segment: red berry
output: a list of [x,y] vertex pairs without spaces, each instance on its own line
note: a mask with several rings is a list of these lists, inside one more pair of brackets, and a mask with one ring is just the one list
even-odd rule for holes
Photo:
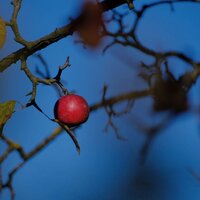
[[55,118],[59,120],[61,122],[69,126],[74,126],[79,125],[87,120],[89,116],[89,108],[88,104],[84,98],[78,95],[73,94],[69,94],[62,97],[57,101],[54,108],[54,112]]

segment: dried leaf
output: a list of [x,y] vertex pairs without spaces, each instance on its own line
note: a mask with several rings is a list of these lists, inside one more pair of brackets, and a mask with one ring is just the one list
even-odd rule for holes
[[78,32],[83,42],[91,47],[97,47],[99,44],[102,38],[100,33],[100,29],[103,23],[102,14],[102,12],[98,4],[96,4],[92,2],[86,2],[84,6],[78,26]]
[[0,16],[0,48],[3,48],[6,38],[6,26],[2,18]]
[[165,80],[163,80],[157,81],[154,87],[154,110],[157,111],[172,111],[176,113],[187,111],[188,107],[188,101],[187,94],[183,87],[182,86],[178,81],[174,81],[169,79]]
[[10,101],[8,101],[4,103],[0,104],[0,129],[4,128],[3,127],[12,115],[13,114],[16,102],[17,101],[12,100]]

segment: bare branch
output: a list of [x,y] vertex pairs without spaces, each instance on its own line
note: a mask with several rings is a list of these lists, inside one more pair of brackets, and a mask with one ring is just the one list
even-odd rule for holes
[[[36,52],[47,47],[48,46],[56,42],[57,42],[63,38],[71,35],[76,31],[77,27],[76,27],[80,20],[81,20],[81,16],[80,15],[77,19],[71,22],[67,25],[60,28],[58,28],[54,31],[45,36],[44,36],[37,40],[27,43],[21,40],[20,36],[17,34],[18,35],[17,40],[21,42],[27,46],[17,51],[12,53],[4,58],[0,61],[0,72],[2,72],[10,66],[20,60],[21,56],[25,56],[23,57],[26,58],[32,55]],[[98,4],[101,6],[103,12],[113,9],[123,4],[128,3],[124,0],[114,0],[116,1],[110,0],[106,0]],[[16,17],[19,10],[19,4],[21,4],[22,3],[17,3],[18,6],[14,9],[16,9],[13,15]],[[21,2],[21,0],[16,0],[17,2]],[[16,30],[17,33],[18,29],[16,26],[17,32]]]
[[13,0],[13,3],[12,3],[14,7],[12,17],[9,24],[12,29],[13,32],[15,36],[15,41],[23,45],[28,47],[29,43],[21,37],[18,26],[17,21],[18,14],[20,10],[21,6],[22,0]]

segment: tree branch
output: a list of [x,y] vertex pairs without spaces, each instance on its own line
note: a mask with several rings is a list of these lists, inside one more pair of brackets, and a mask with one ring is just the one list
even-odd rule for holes
[[[6,183],[2,184],[2,188],[6,188],[7,186],[11,192],[13,199],[14,197],[14,191],[12,186],[12,182],[14,174],[22,167],[23,167],[26,162],[31,159],[45,148],[61,134],[64,129],[61,127],[57,127],[53,132],[52,134],[51,134],[39,144],[32,150],[26,154],[23,150],[23,154],[19,153],[23,160],[23,161],[16,166],[9,174],[8,181],[7,179]],[[151,95],[151,90],[142,90],[144,91],[139,91],[126,93],[121,95],[112,97],[106,100],[106,99],[98,103],[96,103],[90,106],[90,111],[93,112],[106,106],[110,106],[124,101],[137,99]],[[6,158],[0,158],[4,160]],[[7,138],[6,141],[9,141]]]
[[[37,40],[30,42],[28,42],[28,46],[18,50],[12,53],[4,58],[0,61],[0,72],[2,72],[13,64],[20,60],[21,56],[25,57],[26,58],[32,55],[36,52],[47,47],[48,46],[56,42],[65,37],[72,35],[76,30],[79,23],[81,19],[81,14],[78,18],[67,25],[63,27],[59,28],[45,36]],[[102,12],[104,12],[117,7],[123,4],[127,3],[127,1],[125,0],[106,0],[98,4],[102,7]]]

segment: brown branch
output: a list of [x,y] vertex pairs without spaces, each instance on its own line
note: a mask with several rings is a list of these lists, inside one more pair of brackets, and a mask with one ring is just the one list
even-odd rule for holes
[[105,129],[105,133],[106,131],[107,133],[110,126],[113,130],[117,138],[117,139],[124,140],[126,139],[120,134],[120,130],[118,128],[115,124],[113,120],[114,117],[118,117],[122,116],[122,115],[127,113],[130,112],[133,106],[134,100],[127,100],[127,105],[124,110],[123,110],[120,112],[115,111],[113,107],[114,105],[115,104],[109,105],[111,104],[107,105],[105,104],[107,91],[108,88],[105,84],[103,90],[102,102],[104,105],[105,103],[104,108],[108,116],[108,121],[106,125],[104,131]]
[[146,97],[152,94],[152,91],[150,90],[143,90],[141,91],[135,91],[119,95],[108,99],[103,102],[102,101],[98,103],[96,103],[90,106],[90,108],[91,112],[92,112],[104,107],[105,106],[109,105],[113,105],[124,101],[137,99],[141,98]]
[[[2,72],[12,64],[20,60],[22,63],[22,69],[26,74],[28,78],[32,81],[33,85],[32,98],[35,99],[36,89],[36,83],[53,84],[57,79],[41,79],[34,76],[30,71],[26,63],[27,58],[39,50],[44,48],[53,43],[56,42],[65,37],[73,34],[77,27],[81,19],[81,15],[77,19],[65,26],[57,29],[51,33],[35,41],[26,43],[26,41],[21,38],[16,21],[21,4],[21,0],[14,0],[15,4],[12,20],[7,25],[11,26],[15,35],[16,41],[25,45],[25,47],[11,54],[0,61],[0,72]],[[130,33],[124,35],[123,30],[115,34],[109,32],[108,35],[114,38],[114,44],[120,44],[124,46],[130,46],[142,52],[155,58],[156,67],[160,68],[162,63],[167,61],[167,58],[176,57],[184,61],[194,67],[193,72],[187,73],[180,80],[184,86],[189,87],[196,81],[200,74],[200,62],[196,62],[192,59],[181,53],[172,51],[161,53],[163,52],[157,52],[145,46],[137,39],[135,31],[136,31],[137,25],[135,25],[132,31],[132,41],[128,41],[128,36],[131,37]],[[12,199],[14,199],[14,192],[12,184],[13,178],[15,173],[24,166],[25,163],[36,155],[37,155],[61,134],[64,128],[73,140],[78,150],[80,148],[74,136],[68,127],[64,127],[60,124],[61,127],[56,128],[53,133],[52,133],[27,154],[22,147],[4,138],[4,140],[9,146],[0,158],[1,164],[12,151],[16,150],[19,154],[22,160],[9,174],[7,182],[3,184],[0,176],[0,191],[2,188],[8,188],[11,193]],[[142,98],[153,95],[152,89],[146,89],[148,90],[134,91],[109,98],[101,101],[90,106],[91,113],[99,109],[108,107],[112,108],[112,106],[121,102]],[[177,2],[191,2],[200,3],[196,0],[187,1],[185,0],[175,0],[174,2],[170,1],[163,1],[150,4],[145,6],[139,11],[135,11],[136,15],[136,24],[140,21],[142,14],[149,8],[163,4],[170,4]],[[99,4],[102,8],[103,12],[109,10],[128,2],[127,0],[105,0]],[[147,140],[142,149],[141,153],[144,158],[154,137],[160,129],[153,129],[144,131],[148,134]],[[123,42],[117,39],[118,36],[124,37],[125,41]],[[116,132],[118,131],[111,120],[110,124]],[[114,111],[112,109],[108,114],[114,115]],[[123,29],[122,25],[119,29]]]
[[4,188],[8,188],[10,191],[11,195],[11,199],[13,200],[15,196],[14,190],[12,185],[12,181],[15,174],[20,168],[24,166],[25,163],[37,154],[45,147],[53,141],[56,137],[62,133],[62,129],[63,128],[59,127],[55,129],[55,131],[42,142],[38,145],[31,151],[29,153],[25,154],[25,159],[16,166],[9,174],[9,176],[7,181],[4,185],[3,182],[0,186],[0,187]]
[[129,8],[131,7],[132,1],[128,0],[104,0],[104,1],[100,3],[100,7],[101,7],[103,11],[111,10],[121,5],[126,4],[130,5]]
[[52,134],[51,134],[38,145],[31,151],[30,152],[25,155],[27,155],[26,157],[26,161],[30,159],[43,149],[45,147],[53,141],[56,137],[60,135],[63,130],[61,127],[57,127],[53,132]]
[[[0,61],[0,72],[2,72],[10,66],[18,61],[19,61],[22,56],[26,58],[32,55],[36,52],[47,47],[48,46],[56,42],[65,37],[72,35],[76,30],[80,20],[81,20],[81,14],[78,18],[67,25],[63,27],[59,28],[45,36],[37,40],[28,43],[28,47],[29,48],[25,47],[14,52],[4,58]],[[128,3],[124,0],[106,0],[98,4],[102,7],[102,11],[104,12],[117,7],[125,3]]]
[[29,42],[28,42],[22,38],[18,27],[17,20],[18,14],[20,10],[21,6],[22,0],[13,0],[12,4],[13,4],[14,7],[12,17],[9,24],[7,24],[11,27],[15,37],[15,41],[25,46],[28,46],[29,44]]
[[[178,52],[174,51],[161,52],[151,49],[144,45],[142,43],[137,37],[137,28],[144,14],[152,8],[163,5],[170,5],[180,3],[200,3],[200,1],[196,0],[178,0],[170,1],[172,0],[168,0],[164,1],[160,1],[152,3],[145,5],[140,9],[138,10],[134,10],[135,16],[136,17],[131,30],[127,32],[126,33],[126,29],[127,28],[122,25],[122,20],[124,16],[123,14],[119,14],[118,12],[113,12],[113,16],[111,21],[115,21],[118,25],[118,30],[114,32],[110,31],[104,26],[104,34],[114,39],[104,48],[104,52],[114,45],[117,44],[121,45],[125,47],[129,46],[145,54],[153,57],[159,61],[160,62],[164,61],[168,58],[171,57],[175,57],[189,64],[193,67],[200,67],[200,60],[199,62],[195,62],[194,60],[183,53]],[[123,38],[124,40],[123,41],[118,38]]]
[[12,146],[8,146],[8,147],[0,157],[0,164],[3,162],[14,149]]
[[[144,14],[148,9],[148,11],[152,8],[154,8],[161,5],[167,5],[172,6],[173,4],[182,3],[200,3],[199,0],[162,0],[164,1],[159,1],[148,4],[143,6],[140,10],[136,10],[134,11],[136,14],[136,19],[133,27],[131,31],[134,35],[135,36],[137,35],[135,34],[140,20]],[[137,37],[133,38],[136,39],[136,38]]]
[[15,150],[18,152],[22,159],[26,159],[26,155],[23,149],[20,145],[16,143],[4,136],[4,135],[3,133],[0,137],[8,146],[8,147],[4,152],[2,156],[0,158],[0,164],[4,161],[11,152]]
[[13,177],[16,172],[26,163],[24,162],[19,163],[9,174],[9,178],[8,181],[4,184],[2,184],[2,188],[8,188],[10,190],[11,196],[11,200],[14,200],[15,198],[15,194],[12,183]]
[[[6,183],[2,185],[3,188],[8,187],[13,195],[14,195],[14,193],[12,189],[12,182],[13,176],[25,163],[36,155],[40,152],[45,148],[61,134],[64,129],[61,127],[57,127],[52,134],[51,134],[38,145],[32,150],[28,153],[23,153],[26,155],[22,156],[25,158],[21,163],[17,165],[17,167],[12,170],[9,174],[9,177]],[[142,90],[144,91],[135,92],[131,92],[127,93],[117,96],[115,96],[103,101],[103,102],[96,103],[91,106],[90,107],[91,112],[95,112],[93,111],[106,107],[104,106],[112,105],[125,101],[133,99],[137,99],[151,95],[151,90]]]

